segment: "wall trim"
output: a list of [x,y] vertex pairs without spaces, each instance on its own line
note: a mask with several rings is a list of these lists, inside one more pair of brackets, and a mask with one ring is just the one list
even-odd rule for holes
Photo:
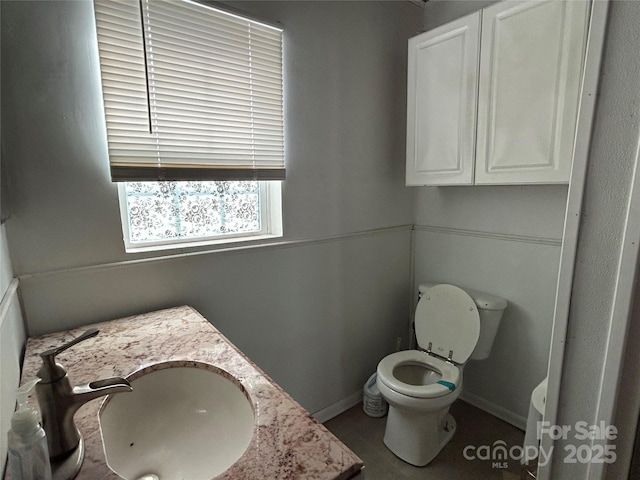
[[312,416],[321,423],[324,423],[333,418],[341,414],[360,403],[363,401],[363,391],[361,389],[346,397],[341,400],[313,413]]
[[562,238],[556,238],[533,236],[520,235],[496,232],[491,232],[467,229],[427,225],[415,225],[413,230],[435,233],[464,236],[470,236],[498,240],[519,242],[537,244],[556,246],[562,246]]
[[4,292],[0,301],[0,328],[4,327],[4,322],[11,304],[14,300],[14,297],[19,285],[19,279],[13,278],[5,292]]
[[474,394],[468,392],[463,389],[459,399],[502,420],[523,431],[526,431],[527,418],[510,411],[483,398]]
[[[523,431],[526,429],[527,418],[523,417],[474,394],[467,392],[463,390],[460,397],[461,400],[479,409],[496,417]],[[352,408],[362,402],[363,396],[363,390],[358,390],[352,394],[324,408],[313,413],[312,416],[321,423],[324,423]]]
[[96,270],[129,267],[154,262],[170,261],[194,256],[209,255],[222,255],[251,253],[255,251],[300,247],[368,237],[376,235],[406,231],[419,231],[464,236],[469,236],[499,240],[558,246],[562,246],[562,239],[545,237],[529,236],[446,227],[427,225],[416,225],[407,224],[397,226],[380,228],[330,236],[301,239],[275,241],[264,243],[248,245],[238,245],[185,252],[181,249],[179,253],[154,256],[114,262],[85,265],[67,268],[61,268],[40,272],[25,273],[16,277],[21,280],[65,274]]
[[132,267],[150,263],[171,261],[195,256],[212,255],[246,254],[256,252],[287,248],[294,248],[368,237],[383,234],[401,232],[405,231],[409,232],[413,229],[413,225],[407,224],[398,226],[380,228],[330,236],[302,239],[275,241],[265,243],[217,248],[209,248],[205,250],[199,250],[172,254],[133,259],[121,261],[87,265],[67,268],[61,268],[40,272],[21,274],[16,277],[22,281],[30,279],[47,277],[61,274],[78,273],[99,270]]

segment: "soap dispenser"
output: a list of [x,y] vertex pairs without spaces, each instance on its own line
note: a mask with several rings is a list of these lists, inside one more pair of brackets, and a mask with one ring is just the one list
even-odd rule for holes
[[36,379],[26,383],[17,390],[18,409],[14,412],[11,422],[11,429],[8,434],[8,458],[12,480],[51,480],[52,476],[45,430],[40,425],[37,410],[30,405],[28,398],[29,393],[40,379]]

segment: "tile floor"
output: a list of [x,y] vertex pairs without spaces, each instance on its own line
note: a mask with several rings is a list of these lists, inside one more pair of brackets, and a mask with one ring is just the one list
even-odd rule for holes
[[326,427],[361,458],[365,465],[365,480],[468,480],[517,480],[521,478],[521,468],[518,461],[508,459],[506,468],[493,468],[491,460],[467,460],[463,455],[464,448],[469,445],[477,447],[485,445],[491,447],[496,441],[503,440],[509,448],[516,445],[522,445],[524,438],[524,432],[458,399],[452,406],[450,410],[457,423],[457,431],[451,440],[431,463],[424,467],[414,467],[402,461],[389,451],[383,443],[386,416],[382,418],[371,418],[364,413],[360,404],[325,423]]

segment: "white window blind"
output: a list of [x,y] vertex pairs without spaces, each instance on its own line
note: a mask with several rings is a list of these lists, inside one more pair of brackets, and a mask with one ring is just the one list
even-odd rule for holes
[[94,0],[111,173],[113,181],[172,180],[281,180],[285,178],[284,158],[282,80],[282,30],[205,5],[185,0]]

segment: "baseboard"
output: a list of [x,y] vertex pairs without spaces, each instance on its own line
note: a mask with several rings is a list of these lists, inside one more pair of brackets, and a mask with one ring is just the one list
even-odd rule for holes
[[355,392],[347,397],[316,412],[312,413],[313,417],[321,423],[323,423],[329,420],[362,402],[363,396],[362,390]]
[[[460,397],[460,399],[508,423],[521,430],[525,431],[526,427],[527,419],[487,400],[476,395],[463,391]],[[313,417],[321,423],[323,423],[335,417],[362,402],[363,391],[359,390],[337,402],[313,413]]]
[[512,412],[483,398],[463,390],[459,398],[464,401],[506,422],[523,431],[527,430],[526,429],[527,418]]

